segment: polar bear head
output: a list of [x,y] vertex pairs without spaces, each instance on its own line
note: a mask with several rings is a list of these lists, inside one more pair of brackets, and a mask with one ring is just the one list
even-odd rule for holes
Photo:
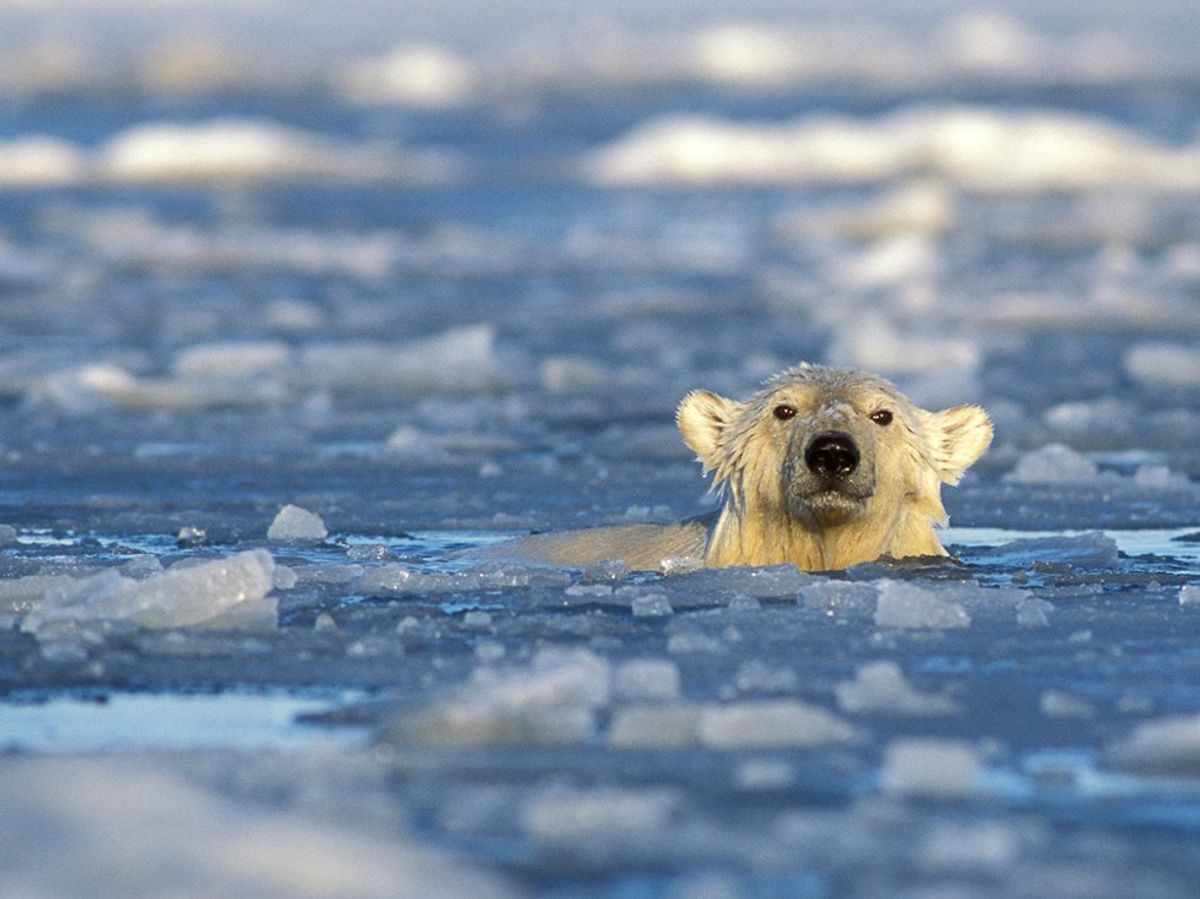
[[701,389],[688,394],[678,408],[677,421],[684,439],[707,471],[715,471],[714,486],[725,498],[707,553],[710,565],[793,563],[808,570],[839,568],[880,557],[945,554],[932,528],[946,521],[940,495],[941,483],[955,484],[991,443],[993,426],[982,408],[966,404],[934,413],[920,409],[886,380],[863,372],[803,364],[772,377],[756,395],[741,403]]

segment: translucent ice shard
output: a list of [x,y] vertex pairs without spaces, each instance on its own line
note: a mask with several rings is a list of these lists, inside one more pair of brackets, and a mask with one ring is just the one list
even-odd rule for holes
[[141,580],[131,579],[113,570],[50,588],[42,599],[22,621],[22,629],[41,638],[94,621],[129,620],[143,627],[161,629],[193,626],[229,615],[232,621],[240,620],[234,612],[243,608],[255,610],[250,619],[259,622],[263,620],[261,603],[274,586],[274,560],[266,550],[258,549],[217,560],[188,565],[176,565],[164,572]]

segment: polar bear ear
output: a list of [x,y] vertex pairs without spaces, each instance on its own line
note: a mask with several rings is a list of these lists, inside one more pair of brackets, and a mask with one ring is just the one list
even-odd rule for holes
[[686,395],[679,405],[676,415],[677,424],[685,442],[696,454],[706,471],[717,468],[721,460],[720,444],[722,434],[732,423],[741,404],[706,390],[695,390]]
[[993,435],[992,423],[982,408],[972,405],[964,405],[950,408],[937,413],[921,412],[920,418],[930,449],[934,468],[945,483],[956,484],[964,473],[983,453],[991,443]]

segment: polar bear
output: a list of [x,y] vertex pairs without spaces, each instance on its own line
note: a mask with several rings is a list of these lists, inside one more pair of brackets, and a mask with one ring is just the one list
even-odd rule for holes
[[621,560],[631,569],[658,570],[669,557],[698,557],[709,567],[793,564],[806,571],[836,570],[881,558],[947,555],[934,529],[947,521],[939,490],[942,483],[955,484],[988,447],[994,431],[987,414],[975,405],[960,405],[936,413],[919,409],[890,382],[868,373],[804,363],[773,376],[749,399],[739,402],[705,390],[694,390],[681,401],[676,414],[679,431],[707,473],[714,472],[713,488],[723,498],[718,512],[677,524],[603,527],[527,537],[497,554],[577,567],[609,559]]

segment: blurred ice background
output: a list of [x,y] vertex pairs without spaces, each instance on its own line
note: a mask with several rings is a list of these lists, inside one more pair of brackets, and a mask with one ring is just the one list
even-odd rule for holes
[[[814,896],[1191,896],[1200,873],[1200,548],[1200,11],[1193,2],[793,3],[708,0],[417,4],[362,0],[22,0],[0,4],[0,725],[4,887],[19,896],[302,895],[705,897]],[[534,529],[680,519],[713,504],[671,421],[682,393],[699,385],[737,395],[799,359],[868,368],[892,378],[924,406],[981,401],[998,424],[994,449],[947,498],[956,564],[869,566],[831,578],[783,569],[632,575],[615,565],[580,571],[465,564],[454,552]]]

